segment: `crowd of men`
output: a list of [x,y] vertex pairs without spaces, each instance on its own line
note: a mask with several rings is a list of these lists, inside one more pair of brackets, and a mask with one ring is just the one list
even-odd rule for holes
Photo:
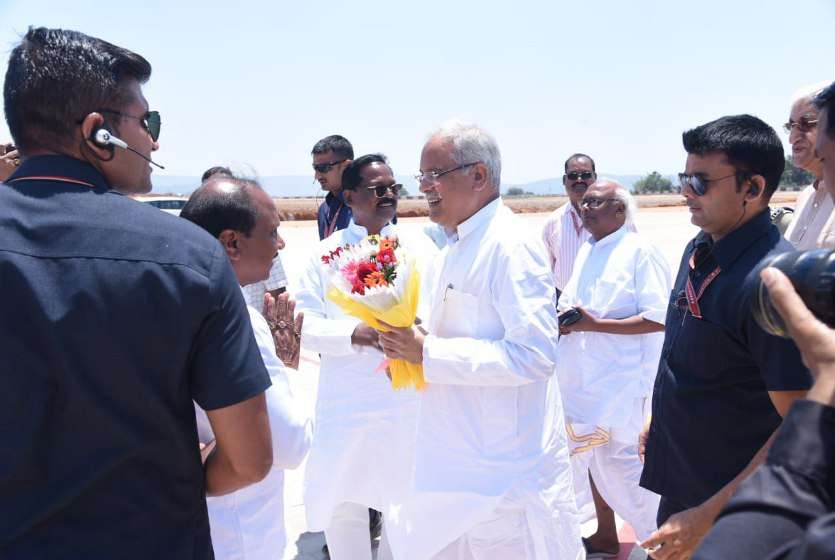
[[[287,294],[278,207],[260,185],[223,167],[209,168],[177,219],[125,196],[150,191],[150,156],[159,147],[160,119],[142,95],[152,67],[142,56],[82,33],[33,27],[11,53],[4,88],[6,118],[14,143],[0,155],[0,278],[3,288],[0,330],[6,387],[0,394],[0,558],[280,558],[285,547],[283,473],[307,460],[304,497],[308,529],[323,531],[333,560],[369,560],[379,531],[378,559],[461,560],[616,558],[619,550],[615,513],[630,523],[651,558],[835,558],[835,333],[812,316],[783,274],[768,268],[761,275],[794,339],[769,335],[752,318],[759,261],[777,252],[835,246],[835,116],[835,84],[804,89],[794,101],[786,125],[795,163],[816,177],[800,197],[785,239],[772,222],[768,206],[785,166],[782,143],[773,128],[750,114],[722,117],[684,132],[685,170],[679,177],[690,218],[701,231],[684,249],[676,275],[636,224],[637,205],[627,188],[598,176],[594,159],[580,152],[567,157],[563,181],[569,201],[550,216],[540,236],[532,234],[501,200],[501,158],[497,141],[479,125],[450,120],[433,131],[421,149],[418,182],[434,226],[413,234],[396,225],[400,184],[383,154],[355,155],[349,140],[334,134],[316,143],[311,152],[316,179],[327,194],[318,211],[319,243],[299,276],[297,293]],[[418,325],[377,330],[345,313],[326,296],[330,285],[320,255],[370,235],[395,236],[417,262],[422,280]],[[303,347],[320,356],[319,387],[313,419],[300,409],[285,368],[297,368]],[[387,358],[422,364],[427,387],[421,391],[393,391],[379,364]],[[593,514],[598,532],[581,539],[581,523]]]

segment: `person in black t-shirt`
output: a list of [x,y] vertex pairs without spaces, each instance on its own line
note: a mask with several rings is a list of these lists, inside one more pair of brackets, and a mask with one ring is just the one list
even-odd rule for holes
[[[272,464],[272,450],[264,393],[271,383],[258,349],[236,277],[220,244],[201,228],[122,195],[147,192],[151,189],[149,158],[158,147],[160,116],[149,108],[140,87],[151,75],[151,64],[135,53],[74,31],[32,27],[12,51],[4,84],[5,116],[23,162],[0,189],[0,348],[3,388],[0,394],[0,558],[7,559],[213,558],[205,496],[228,493],[264,478]],[[201,463],[193,401],[207,411],[217,444]]]
[[318,210],[317,219],[320,240],[325,239],[336,231],[344,229],[348,226],[352,216],[351,208],[346,204],[342,196],[342,173],[354,158],[353,147],[347,139],[339,135],[330,135],[318,141],[314,146],[311,152],[313,160],[314,178],[327,193]]

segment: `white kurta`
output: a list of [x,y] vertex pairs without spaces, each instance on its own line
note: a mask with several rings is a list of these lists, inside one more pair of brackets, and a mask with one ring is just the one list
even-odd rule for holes
[[[367,234],[367,230],[351,221],[346,229],[335,232],[317,245],[301,277],[299,290],[296,294],[297,311],[304,311],[305,317],[302,333],[302,347],[320,353],[321,363],[316,409],[315,434],[306,469],[304,497],[308,529],[312,531],[324,530],[328,525],[335,507],[342,502],[354,502],[385,512],[407,489],[411,468],[418,395],[413,389],[393,390],[389,380],[379,366],[385,359],[382,353],[374,349],[351,345],[351,335],[360,321],[345,314],[325,297],[330,284],[321,256],[340,246],[361,241]],[[400,236],[400,243],[421,262],[437,251],[427,236]],[[390,225],[383,228],[382,235],[397,235],[396,227]]]
[[[622,335],[594,332],[576,332],[559,338],[557,372],[568,421],[617,429],[625,438],[620,441],[636,441],[642,425],[642,418],[635,400],[647,398],[651,393],[663,342],[663,332],[638,335]],[[572,307],[581,307],[598,318],[621,319],[638,315],[660,324],[664,324],[671,288],[670,268],[662,254],[639,235],[624,227],[598,241],[591,239],[582,246],[576,260],[573,274],[560,298],[559,307],[561,312]]]
[[[272,439],[273,467],[262,481],[226,495],[207,498],[211,534],[215,555],[218,560],[263,560],[281,558],[286,542],[283,492],[284,470],[297,467],[303,460],[309,448],[312,434],[312,422],[302,412],[292,394],[284,365],[276,355],[273,339],[266,320],[254,307],[248,307],[255,338],[272,383],[265,393]],[[210,442],[214,437],[205,412],[195,404],[200,442]]]
[[786,230],[785,237],[797,250],[802,251],[820,248],[835,248],[835,205],[826,187],[809,185],[801,191],[796,201],[793,219]]
[[427,276],[424,294],[431,306],[424,349],[424,374],[428,385],[422,395],[417,434],[415,473],[411,497],[398,512],[390,512],[386,523],[395,558],[428,559],[475,526],[489,519],[505,499],[522,507],[536,543],[536,558],[575,559],[582,553],[559,390],[554,373],[555,342],[557,335],[553,285],[542,242],[525,238],[524,226],[500,200],[493,201],[460,225]]

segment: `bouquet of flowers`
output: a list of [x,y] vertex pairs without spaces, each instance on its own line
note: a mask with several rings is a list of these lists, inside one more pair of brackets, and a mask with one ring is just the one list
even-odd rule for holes
[[[373,328],[383,332],[387,330],[379,321],[398,327],[409,327],[415,322],[420,282],[414,259],[402,249],[396,237],[368,236],[359,243],[341,246],[320,258],[329,271],[330,283],[327,298],[340,307],[345,313],[361,320]],[[393,388],[397,389],[413,386],[420,390],[424,385],[422,365],[396,359],[388,362]]]

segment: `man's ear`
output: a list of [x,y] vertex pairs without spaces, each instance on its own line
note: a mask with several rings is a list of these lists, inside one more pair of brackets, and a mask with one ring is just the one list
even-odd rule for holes
[[240,250],[239,243],[240,235],[237,231],[230,229],[225,229],[219,234],[218,239],[225,250],[231,262],[232,261],[236,261],[240,259]]
[[752,201],[763,197],[765,190],[765,178],[761,175],[754,175],[748,179],[748,185],[745,197],[745,201]]
[[486,165],[482,163],[478,163],[473,166],[471,174],[473,183],[473,190],[477,192],[484,190],[488,185],[488,173]]
[[345,202],[349,207],[353,208],[354,204],[353,198],[355,194],[354,190],[348,189],[342,189],[343,198]]
[[91,151],[99,160],[108,161],[113,158],[114,146],[102,146],[93,140],[93,136],[97,130],[104,128],[109,130],[107,126],[104,118],[100,113],[92,112],[87,115],[81,122],[80,128],[82,136],[81,140],[81,144]]

